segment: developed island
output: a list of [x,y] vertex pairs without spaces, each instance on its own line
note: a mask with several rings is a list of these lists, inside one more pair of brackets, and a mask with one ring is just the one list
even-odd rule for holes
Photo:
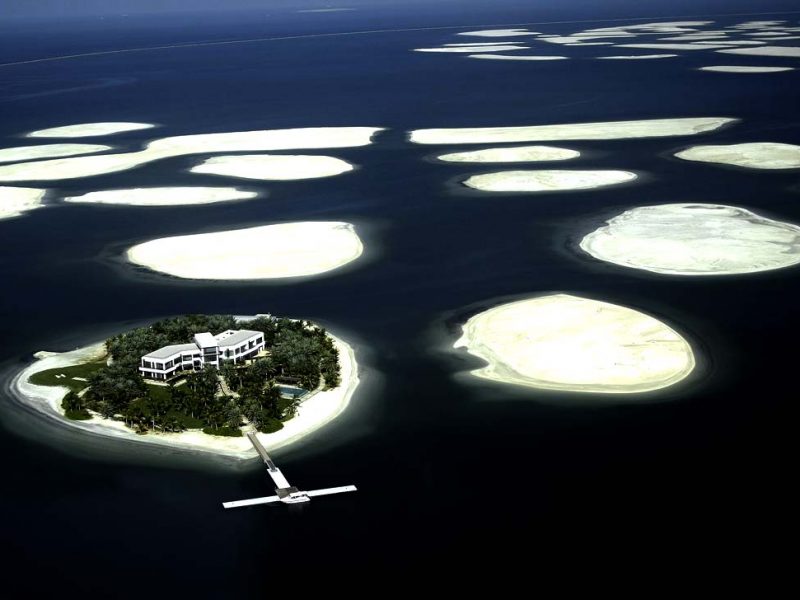
[[262,315],[244,320],[228,315],[189,315],[167,319],[114,336],[100,344],[61,355],[48,353],[16,378],[19,395],[37,408],[81,428],[105,435],[129,437],[180,447],[200,449],[245,457],[253,454],[243,432],[260,431],[264,445],[274,447],[289,443],[330,421],[344,410],[359,380],[352,348],[320,327],[306,321]]
[[472,354],[485,360],[488,365],[471,373],[476,376],[499,382],[550,390],[618,394],[640,393],[660,389],[674,384],[686,378],[695,368],[695,360],[691,346],[681,335],[657,319],[627,307],[565,294],[554,294],[502,304],[473,316],[463,327],[463,335],[455,344],[455,348],[464,347]]

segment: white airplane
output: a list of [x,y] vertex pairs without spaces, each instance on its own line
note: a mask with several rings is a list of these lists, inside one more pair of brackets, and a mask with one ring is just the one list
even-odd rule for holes
[[269,474],[277,487],[275,490],[277,495],[222,503],[225,509],[280,502],[290,504],[308,502],[313,497],[356,491],[356,487],[352,485],[308,491],[300,491],[289,483],[273,462],[266,450],[258,440],[255,433],[250,432],[246,435],[267,466]]

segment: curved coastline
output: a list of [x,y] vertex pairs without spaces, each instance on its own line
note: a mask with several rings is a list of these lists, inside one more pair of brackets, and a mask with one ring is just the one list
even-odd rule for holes
[[[10,389],[17,400],[54,422],[73,431],[81,431],[94,435],[163,447],[186,452],[197,452],[241,460],[256,459],[257,455],[246,437],[234,438],[208,435],[198,431],[190,431],[179,433],[149,433],[142,435],[136,433],[120,422],[97,417],[84,421],[66,420],[59,404],[66,393],[66,388],[40,386],[29,383],[29,378],[35,373],[49,369],[77,364],[102,356],[104,352],[104,342],[90,344],[64,353],[38,352],[34,356],[38,359],[16,374],[11,382]],[[301,402],[295,417],[285,422],[281,430],[269,434],[259,433],[258,438],[267,449],[274,450],[299,442],[337,418],[346,410],[360,381],[354,348],[342,339],[328,332],[339,352],[342,382],[336,389],[314,392]]]

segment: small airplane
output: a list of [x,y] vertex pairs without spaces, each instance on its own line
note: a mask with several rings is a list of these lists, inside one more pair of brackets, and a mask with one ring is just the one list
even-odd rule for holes
[[264,447],[257,438],[255,433],[251,432],[246,435],[268,468],[268,472],[277,487],[274,492],[278,495],[238,501],[224,502],[222,506],[226,509],[278,502],[289,504],[308,502],[314,497],[349,492],[357,490],[356,486],[352,485],[308,491],[301,491],[289,483],[274,463]]

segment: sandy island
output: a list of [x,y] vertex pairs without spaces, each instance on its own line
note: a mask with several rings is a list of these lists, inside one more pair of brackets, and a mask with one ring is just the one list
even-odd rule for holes
[[363,244],[350,223],[321,221],[286,223],[234,230],[157,239],[131,247],[127,252],[128,261],[179,278],[219,280],[245,280],[301,277],[321,274],[341,267],[357,259],[363,253]]
[[352,171],[354,167],[350,163],[334,157],[307,155],[233,155],[227,156],[211,157],[200,164],[191,168],[190,172],[262,180],[296,180],[329,177]]
[[602,140],[694,135],[715,130],[726,124],[734,123],[737,119],[718,117],[707,118],[683,118],[563,124],[554,125],[499,127],[423,129],[411,131],[410,141],[421,144],[459,144],[523,142],[570,140]]
[[569,160],[580,156],[580,152],[573,150],[549,146],[525,146],[490,148],[473,151],[459,152],[440,155],[436,158],[444,162],[493,163],[530,162]]
[[800,168],[800,146],[791,144],[766,142],[724,145],[707,145],[695,146],[675,154],[675,156],[685,160],[721,164],[758,169],[789,169]]
[[760,47],[717,50],[718,52],[723,53],[741,55],[766,56],[777,57],[800,57],[800,47],[778,46],[760,46]]
[[771,73],[793,71],[794,67],[769,67],[747,66],[733,66],[720,65],[716,66],[709,66],[701,67],[697,70],[711,72],[736,73]]
[[515,28],[517,29],[499,29],[483,30],[463,32],[456,34],[461,36],[494,37],[509,37],[526,36],[539,35],[539,33],[527,30],[528,29]]
[[800,226],[769,219],[742,208],[724,205],[687,203],[639,207],[626,211],[582,239],[580,248],[597,259],[623,266],[662,274],[691,276],[745,274],[784,268],[800,263]]
[[128,170],[156,160],[199,153],[258,152],[285,150],[356,147],[368,145],[372,142],[372,136],[383,129],[367,127],[330,127],[199,134],[163,138],[152,141],[142,151],[77,157],[11,164],[0,166],[0,181],[56,180],[86,177]]
[[496,52],[528,49],[528,46],[516,45],[494,45],[492,46],[456,46],[413,49],[417,52],[442,53],[462,53],[485,52]]
[[31,188],[0,186],[0,220],[21,216],[25,212],[32,210],[41,206],[42,201],[46,194],[46,190]]
[[630,182],[638,178],[635,173],[625,171],[603,170],[522,170],[491,173],[473,176],[464,181],[464,185],[481,191],[500,192],[541,192],[591,189]]
[[454,347],[465,347],[470,353],[487,361],[488,365],[471,373],[476,376],[495,381],[543,389],[579,392],[612,393],[635,393],[651,391],[673,385],[688,376],[694,368],[695,361],[691,346],[679,334],[657,319],[626,307],[564,294],[556,294],[503,304],[473,316],[463,327],[463,334]]
[[468,55],[468,58],[482,59],[499,60],[526,61],[547,61],[568,59],[566,56],[546,55],[512,55],[490,54],[480,54],[472,54]]
[[56,137],[63,138],[92,137],[109,135],[124,132],[153,128],[156,125],[144,123],[122,122],[101,122],[95,123],[78,124],[44,129],[31,132],[25,137]]
[[650,54],[646,55],[621,55],[605,56],[597,57],[595,58],[606,60],[639,60],[652,59],[669,58],[676,57],[679,55],[673,54]]
[[0,163],[19,161],[33,160],[43,158],[50,158],[70,156],[95,153],[113,149],[110,146],[86,144],[50,144],[35,146],[25,146],[0,149]]
[[728,44],[702,44],[704,45],[689,43],[635,43],[631,44],[621,44],[614,46],[621,48],[647,49],[662,50],[705,50],[719,48],[724,48],[728,46]]
[[[39,359],[19,373],[13,381],[12,388],[21,401],[65,426],[98,435],[169,447],[182,450],[215,453],[239,459],[249,459],[257,456],[248,439],[207,435],[199,431],[188,431],[180,433],[160,433],[150,432],[144,435],[137,434],[120,422],[97,417],[84,421],[67,420],[64,416],[60,401],[67,392],[67,388],[38,386],[30,383],[28,379],[35,373],[53,368],[64,367],[102,358],[105,354],[104,344],[100,343],[63,353],[40,352],[35,356]],[[359,383],[358,368],[353,348],[341,339],[329,333],[338,351],[341,370],[341,384],[335,389],[317,392],[301,402],[295,417],[285,422],[282,429],[273,433],[258,433],[259,440],[269,449],[280,448],[298,441],[329,423],[342,414],[348,405]]]
[[194,186],[192,187],[168,187],[134,188],[96,191],[78,196],[64,197],[64,201],[70,203],[77,203],[138,206],[178,206],[208,204],[220,202],[249,199],[257,197],[258,193],[241,190],[233,187],[208,187]]

